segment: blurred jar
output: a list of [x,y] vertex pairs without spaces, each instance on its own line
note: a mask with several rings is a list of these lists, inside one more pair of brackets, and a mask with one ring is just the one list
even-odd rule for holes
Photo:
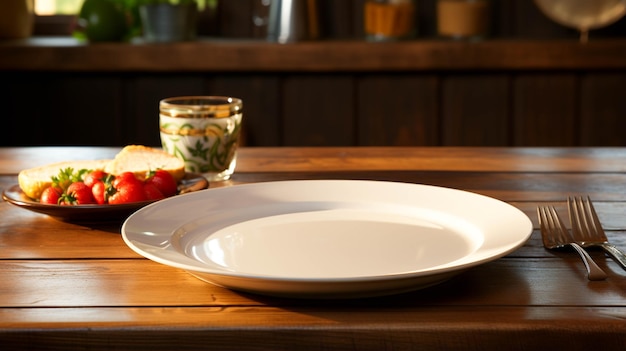
[[11,39],[26,38],[32,35],[33,30],[34,10],[34,4],[33,0],[3,0],[2,3],[0,13],[0,39]]
[[472,40],[483,39],[489,35],[491,5],[489,0],[437,0],[437,28],[439,36],[457,39],[465,39]]
[[373,41],[384,41],[406,39],[414,37],[416,33],[416,27],[415,23],[416,13],[416,0],[366,0],[364,7],[364,27],[366,39]]

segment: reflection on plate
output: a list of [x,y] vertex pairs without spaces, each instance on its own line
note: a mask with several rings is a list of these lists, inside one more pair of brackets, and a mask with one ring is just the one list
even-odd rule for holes
[[[20,187],[16,184],[5,190],[2,196],[4,200],[12,204],[31,211],[49,215],[63,221],[81,223],[120,222],[127,218],[131,213],[155,201],[148,201],[124,204],[108,205],[94,205],[66,206],[46,204],[42,204],[31,199],[23,193]],[[179,185],[179,193],[186,193],[208,188],[208,181],[201,175],[193,173],[187,173],[181,181]]]
[[439,283],[471,267],[497,259],[517,249],[527,241],[532,231],[532,223],[526,215],[512,206],[498,200],[469,192],[432,186],[378,181],[316,180],[312,181],[282,181],[232,186],[179,196],[148,205],[130,216],[122,226],[122,236],[128,246],[138,253],[157,262],[185,270],[205,281],[231,289],[269,295],[303,298],[352,298],[385,295],[415,290]]

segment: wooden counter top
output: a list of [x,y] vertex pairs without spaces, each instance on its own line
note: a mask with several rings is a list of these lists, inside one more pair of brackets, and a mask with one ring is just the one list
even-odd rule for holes
[[[406,350],[624,350],[626,330],[626,271],[599,250],[589,253],[609,276],[605,281],[588,281],[580,257],[573,251],[549,251],[543,248],[536,215],[538,205],[553,205],[565,217],[567,196],[590,195],[610,241],[622,249],[626,248],[626,156],[626,148],[438,148],[410,147],[240,148],[236,172],[231,180],[210,185],[215,188],[270,181],[320,179],[376,180],[432,185],[468,191],[504,201],[524,212],[533,222],[532,236],[522,247],[496,260],[475,266],[435,286],[402,294],[365,299],[340,300],[290,299],[234,291],[201,281],[184,270],[155,262],[138,255],[124,242],[118,222],[91,225],[65,222],[0,201],[0,344],[3,350]],[[0,192],[16,185],[18,170],[59,160],[110,158],[119,148],[88,147],[0,148]]]
[[248,71],[265,72],[288,72],[293,71],[314,72],[406,71],[468,70],[597,70],[626,69],[626,40],[595,40],[585,44],[572,40],[493,40],[472,43],[431,40],[420,40],[390,43],[372,43],[361,41],[324,41],[289,44],[277,44],[251,40],[230,40],[203,38],[196,41],[166,44],[124,43],[108,43],[88,44],[80,43],[69,37],[36,37],[25,40],[0,42],[0,70],[98,72],[188,72],[201,71],[244,72]]

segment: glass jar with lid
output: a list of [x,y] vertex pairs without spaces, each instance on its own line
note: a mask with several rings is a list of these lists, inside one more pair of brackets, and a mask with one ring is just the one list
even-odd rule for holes
[[437,31],[439,36],[447,38],[472,40],[483,39],[488,36],[491,24],[490,18],[491,6],[490,0],[437,0]]
[[414,37],[416,33],[416,0],[366,0],[364,6],[364,29],[367,40],[374,41],[385,41],[406,39]]

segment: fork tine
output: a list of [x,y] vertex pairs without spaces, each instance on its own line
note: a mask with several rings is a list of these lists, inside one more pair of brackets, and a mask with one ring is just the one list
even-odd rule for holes
[[537,209],[537,213],[539,221],[540,229],[543,233],[544,230],[547,230],[547,224],[546,226],[547,221],[545,213],[545,210],[543,206],[538,206]]
[[542,206],[538,206],[537,208],[539,221],[540,226],[540,230],[541,230],[543,234],[544,230],[547,234],[550,230],[548,223],[548,220],[546,212],[546,207]]
[[550,249],[554,248],[558,246],[556,235],[554,232],[554,229],[552,217],[549,215],[549,211],[548,206],[539,206],[537,208],[540,227],[543,242],[545,247]]
[[566,227],[562,220],[560,218],[554,206],[538,206],[538,212],[540,225],[542,230],[547,230],[549,236],[555,239],[558,244],[563,244],[574,240],[572,240]]
[[587,237],[592,237],[593,232],[593,228],[590,217],[588,209],[583,200],[582,196],[578,196],[580,197],[575,198],[575,205],[577,209],[577,215],[579,218],[582,225],[582,232],[585,233]]
[[540,227],[541,232],[547,234],[541,236],[545,244],[549,246],[555,246],[557,245],[553,228],[553,221],[551,217],[552,216],[548,216],[548,206],[539,206],[537,208]]
[[576,206],[573,200],[573,198],[568,196],[567,200],[568,212],[570,221],[574,235],[575,236],[579,237],[580,236],[582,231],[581,230],[580,226],[579,217],[577,214]]
[[[590,223],[589,227],[590,233],[597,237],[600,236],[604,237],[605,235],[600,222],[597,214],[589,196],[588,195],[584,204],[585,205],[585,209],[588,214],[587,218],[588,218]],[[580,201],[582,202],[582,196]]]
[[589,238],[588,229],[589,227],[586,220],[587,217],[584,212],[584,207],[581,202],[575,197],[568,197],[567,201],[568,205],[570,221],[572,226],[573,236],[584,240]]
[[568,238],[568,234],[567,229],[564,224],[561,220],[554,206],[550,206],[550,211],[551,217],[553,224],[553,226],[556,230],[557,235],[560,242],[565,242],[569,241]]

